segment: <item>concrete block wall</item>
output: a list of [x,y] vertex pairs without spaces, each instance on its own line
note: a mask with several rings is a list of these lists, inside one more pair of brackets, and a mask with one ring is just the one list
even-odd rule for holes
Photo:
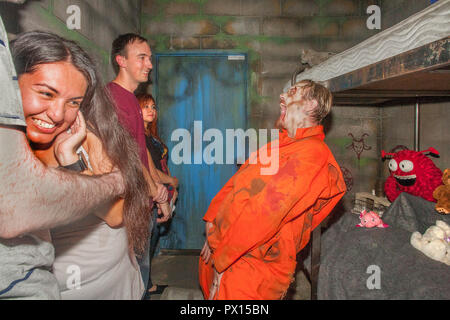
[[291,78],[292,74],[300,63],[301,49],[308,49],[338,53],[375,34],[377,30],[368,30],[366,26],[367,15],[366,10],[370,4],[380,4],[380,1],[371,0],[199,0],[142,0],[142,34],[150,40],[153,51],[202,50],[233,50],[248,53],[250,68],[250,82],[249,127],[258,128],[271,128],[279,115],[279,96],[285,83]]
[[[426,100],[420,103],[420,124],[419,147],[420,151],[433,147],[441,153],[439,158],[431,157],[436,166],[443,170],[450,167],[450,125],[450,114],[448,111],[450,107],[450,100],[442,100],[444,101],[432,100]],[[414,121],[415,107],[414,103],[405,103],[381,108],[382,126],[383,126],[382,147],[384,150],[389,151],[399,145],[404,145],[410,149],[414,149]],[[388,173],[387,164],[383,166],[383,176],[387,177]]]
[[347,211],[353,208],[353,204],[355,193],[360,192],[370,192],[374,189],[379,195],[380,191],[380,167],[381,161],[380,156],[381,152],[380,148],[382,135],[381,130],[381,111],[379,107],[375,106],[362,106],[358,107],[350,106],[333,106],[330,115],[324,125],[326,132],[326,136],[325,141],[330,148],[333,154],[341,167],[348,190],[343,199],[343,205]]
[[[381,7],[382,15],[381,20],[382,28],[385,29],[390,27],[398,23],[412,15],[424,9],[431,4],[431,0],[381,0]],[[442,1],[446,0],[439,0]]]
[[[105,82],[112,80],[116,76],[110,63],[110,52],[112,42],[118,35],[129,32],[140,33],[140,14],[141,0],[28,0],[22,5],[16,5],[0,1],[0,13],[4,22],[10,38],[21,32],[35,30],[51,31],[78,42],[88,51],[98,64],[99,69],[103,75]],[[76,5],[80,8],[81,28],[77,30],[68,30],[66,23],[71,14],[67,9],[71,5]]]

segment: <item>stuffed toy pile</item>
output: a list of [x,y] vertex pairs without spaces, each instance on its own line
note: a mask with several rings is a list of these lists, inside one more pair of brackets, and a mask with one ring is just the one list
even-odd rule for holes
[[382,158],[390,158],[389,165],[390,174],[385,183],[385,193],[389,201],[393,202],[402,192],[406,192],[415,196],[421,197],[428,201],[437,202],[433,197],[433,192],[438,186],[442,184],[442,171],[423,153],[440,154],[437,150],[430,148],[427,150],[419,152],[411,150],[403,150],[396,153],[386,153],[382,150]]
[[446,169],[444,172],[442,179],[444,185],[439,186],[435,189],[433,193],[433,197],[437,200],[437,203],[435,207],[438,212],[442,214],[450,214],[450,169]]
[[411,237],[410,242],[412,246],[420,251],[430,258],[434,260],[439,261],[446,264],[450,266],[450,226],[443,221],[437,220],[435,225],[428,228],[422,236],[419,232],[414,232]]

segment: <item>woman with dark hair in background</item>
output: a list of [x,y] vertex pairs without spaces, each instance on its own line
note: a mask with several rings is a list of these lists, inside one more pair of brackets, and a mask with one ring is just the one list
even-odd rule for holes
[[[150,172],[153,179],[158,182],[168,185],[169,196],[169,200],[173,206],[178,196],[177,188],[178,186],[178,179],[171,176],[168,167],[168,148],[162,141],[158,134],[157,113],[157,109],[154,98],[151,94],[144,93],[137,96],[142,112],[146,135],[146,144],[148,153]],[[144,299],[149,299],[152,294],[161,294],[167,286],[161,285],[154,285],[151,279],[151,260],[154,254],[160,235],[160,231],[159,220],[154,212],[153,225],[153,229],[151,233],[151,237],[149,253],[150,257],[150,263],[149,278],[146,293]]]
[[35,154],[42,162],[51,167],[62,167],[85,174],[104,174],[116,168],[121,171],[125,180],[126,190],[123,198],[115,202],[107,203],[85,218],[69,225],[51,230],[52,241],[55,248],[55,260],[53,268],[63,299],[141,299],[144,288],[135,254],[143,254],[148,237],[149,207],[149,187],[144,177],[135,142],[119,123],[114,106],[106,92],[91,59],[76,43],[47,32],[27,32],[19,36],[15,41],[12,49],[21,91],[28,138]]

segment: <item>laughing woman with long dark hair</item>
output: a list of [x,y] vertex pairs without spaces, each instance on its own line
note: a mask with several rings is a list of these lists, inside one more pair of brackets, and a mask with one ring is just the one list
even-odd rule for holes
[[21,35],[15,40],[12,49],[21,91],[28,138],[37,157],[50,167],[63,167],[85,174],[103,174],[116,169],[121,170],[125,180],[126,190],[123,198],[114,203],[106,203],[84,219],[69,225],[51,230],[52,242],[55,248],[55,260],[52,271],[57,278],[62,299],[141,299],[144,288],[135,254],[143,254],[148,236],[149,212],[149,198],[148,185],[144,178],[136,146],[132,138],[119,123],[114,106],[104,89],[93,62],[86,53],[75,43],[48,32],[29,32]]

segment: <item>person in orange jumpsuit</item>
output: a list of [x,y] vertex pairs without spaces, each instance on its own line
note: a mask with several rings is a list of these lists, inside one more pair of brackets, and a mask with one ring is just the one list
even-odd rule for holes
[[[205,299],[230,300],[267,300],[282,299],[294,278],[296,263],[296,254],[308,243],[311,233],[332,210],[345,193],[346,188],[340,168],[324,141],[323,127],[320,123],[330,111],[332,103],[332,96],[329,90],[319,84],[305,79],[297,83],[280,96],[281,115],[277,122],[280,128],[279,139],[268,144],[249,158],[213,199],[203,219],[206,223],[206,241],[201,253],[199,268],[199,281]],[[261,170],[264,166],[259,159],[263,148],[279,154],[278,171],[268,175],[261,174]],[[258,161],[249,161],[255,156]]]

